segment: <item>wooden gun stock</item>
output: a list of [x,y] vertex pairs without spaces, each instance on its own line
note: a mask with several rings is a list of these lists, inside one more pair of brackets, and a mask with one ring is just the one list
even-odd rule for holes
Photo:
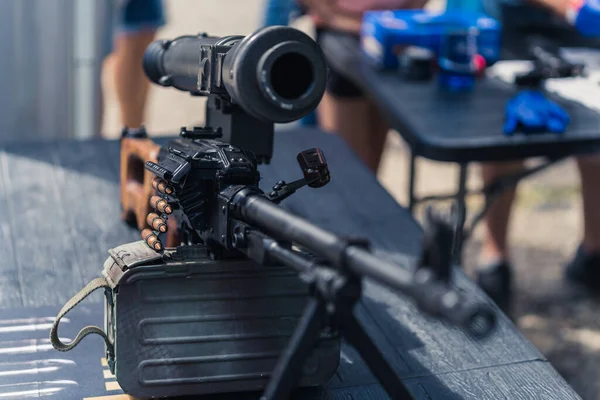
[[[152,181],[156,176],[144,168],[145,161],[157,162],[160,146],[147,137],[144,132],[142,137],[128,137],[124,135],[121,140],[120,159],[120,198],[122,209],[121,219],[129,224],[134,226],[141,231],[150,227],[147,221],[147,216],[154,211],[150,205],[149,201],[151,197],[157,194],[152,185]],[[166,247],[177,247],[181,242],[178,227],[174,217],[168,219],[168,227],[166,241]]]

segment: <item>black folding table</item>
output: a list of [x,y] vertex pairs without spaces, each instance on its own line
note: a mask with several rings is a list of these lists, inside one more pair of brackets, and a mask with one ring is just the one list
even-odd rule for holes
[[[549,96],[561,104],[571,117],[571,122],[565,134],[545,133],[530,135],[517,134],[507,137],[502,131],[506,103],[516,92],[515,87],[495,78],[487,78],[479,82],[472,93],[449,93],[440,91],[436,81],[423,82],[409,81],[401,78],[397,72],[376,70],[361,53],[358,43],[354,38],[342,33],[330,33],[323,36],[322,46],[331,67],[344,74],[363,89],[379,107],[391,125],[401,136],[410,148],[408,199],[408,209],[412,210],[418,202],[451,198],[456,200],[456,233],[455,250],[456,260],[460,261],[466,215],[465,198],[469,194],[466,185],[468,165],[474,162],[509,161],[535,157],[545,158],[544,163],[514,176],[507,177],[476,192],[485,194],[486,200],[484,207],[474,218],[468,231],[472,231],[491,203],[506,187],[565,158],[576,154],[594,152],[600,150],[600,114],[580,104],[551,95]],[[457,163],[459,167],[458,186],[456,192],[449,195],[431,196],[419,198],[415,195],[416,157],[424,157],[432,160]]]

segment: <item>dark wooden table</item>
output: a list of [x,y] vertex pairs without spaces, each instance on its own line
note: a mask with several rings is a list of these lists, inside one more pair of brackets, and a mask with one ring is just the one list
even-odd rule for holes
[[[121,223],[118,190],[119,142],[97,140],[81,142],[70,141],[11,144],[0,149],[0,339],[0,394],[22,393],[9,398],[26,398],[25,393],[49,399],[123,399],[119,387],[102,364],[103,342],[98,336],[87,337],[79,347],[68,353],[55,352],[48,342],[49,324],[65,302],[91,279],[99,275],[109,248],[138,239],[138,232]],[[417,399],[579,399],[577,395],[505,316],[500,315],[498,329],[488,340],[475,342],[459,330],[423,316],[405,297],[367,281],[365,295],[356,312],[388,359]],[[284,202],[286,208],[337,234],[367,236],[376,249],[411,258],[418,256],[422,231],[406,210],[400,207],[338,137],[311,130],[277,132],[273,164],[262,168],[264,188],[280,179],[295,180],[301,173],[294,157],[300,150],[320,146],[327,156],[332,176],[331,184],[321,189],[304,189]],[[344,345],[339,371],[319,394],[319,399],[386,399],[383,390],[352,348]],[[69,340],[83,325],[104,323],[101,295],[96,292],[71,314],[61,330],[61,336]],[[462,272],[456,271],[457,285],[481,298],[486,298]],[[315,398],[303,391],[297,398]],[[238,400],[241,395],[227,396]]]

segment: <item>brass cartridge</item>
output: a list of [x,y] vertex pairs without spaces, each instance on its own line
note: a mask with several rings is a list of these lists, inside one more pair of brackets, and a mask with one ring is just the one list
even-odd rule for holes
[[172,187],[164,180],[158,177],[155,177],[152,181],[152,186],[157,192],[169,195],[173,193],[174,191],[173,187]]
[[167,202],[167,201],[158,196],[152,196],[150,199],[150,206],[161,213],[170,214],[172,213],[172,208]]
[[151,226],[153,230],[163,233],[167,232],[167,225],[166,221],[157,214],[155,213],[149,213],[146,220],[149,226]]
[[163,246],[159,239],[157,235],[149,229],[145,229],[141,232],[141,236],[148,246],[156,251],[161,251],[163,248]]

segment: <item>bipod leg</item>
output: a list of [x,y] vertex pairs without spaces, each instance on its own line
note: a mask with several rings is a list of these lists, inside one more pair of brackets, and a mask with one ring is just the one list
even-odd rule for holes
[[359,353],[367,365],[380,382],[392,400],[406,400],[413,399],[413,397],[388,362],[387,362],[378,348],[371,339],[355,316],[351,308],[344,310],[339,321],[343,335],[348,341]]
[[261,400],[281,400],[288,399],[292,390],[295,389],[305,361],[307,357],[314,349],[320,336],[323,327],[322,325],[325,313],[325,304],[319,299],[315,297],[310,297],[306,305],[301,318],[290,341],[282,353],[275,367]]

